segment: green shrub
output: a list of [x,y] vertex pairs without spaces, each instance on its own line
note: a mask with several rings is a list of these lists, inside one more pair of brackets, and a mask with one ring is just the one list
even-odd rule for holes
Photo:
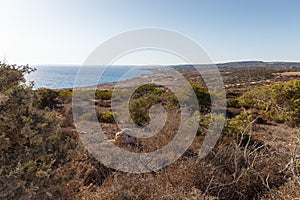
[[245,94],[238,98],[239,104],[246,108],[255,108],[260,110],[260,114],[271,120],[280,122],[293,121],[299,121],[300,113],[300,80],[295,80],[282,83],[277,83],[272,85],[264,86],[260,88],[246,92]]
[[100,122],[109,123],[113,123],[115,122],[114,118],[114,114],[113,113],[109,111],[110,112],[107,112],[103,114],[99,115],[99,118]]
[[40,109],[50,108],[52,110],[56,108],[58,108],[58,101],[57,99],[59,95],[59,92],[51,89],[43,88],[39,88],[41,89],[37,89],[36,92],[37,96],[35,101],[34,102],[34,106],[35,106]]
[[[4,64],[0,64],[0,93],[6,97],[4,101],[0,104],[0,184],[0,195],[2,199],[58,199],[57,195],[63,192],[62,185],[62,178],[56,176],[57,169],[73,158],[73,151],[77,145],[76,135],[60,130],[59,122],[52,112],[46,112],[35,107],[33,107],[34,93],[31,88],[26,86],[23,75],[32,71],[27,67],[23,68]],[[52,102],[46,98],[46,94],[51,94],[51,98],[57,95],[51,91],[45,89],[39,91],[44,95],[44,102],[50,102],[50,107]],[[12,80],[7,82],[4,80]]]
[[129,107],[130,111],[130,114],[133,120],[136,124],[140,126],[144,126],[148,124],[150,122],[149,109],[154,105],[158,104],[162,104],[166,110],[174,110],[179,108],[179,104],[178,101],[176,97],[171,91],[164,87],[153,84],[147,84],[140,87],[136,90],[135,91],[131,98]]
[[110,100],[112,96],[113,91],[107,90],[96,90],[95,94],[95,98],[97,99],[106,100]]
[[24,75],[27,74],[28,74],[36,70],[36,69],[31,67],[27,65],[23,66],[12,65],[8,65],[0,62],[0,93],[4,93],[8,90],[17,85],[24,84],[25,84],[25,80]]
[[194,91],[198,101],[199,106],[201,110],[205,110],[209,107],[211,106],[210,93],[208,91],[201,83],[193,81],[190,81],[191,86]]
[[[158,85],[152,84],[145,84],[137,89],[132,96],[130,103],[130,113],[133,120],[137,125],[144,126],[148,124],[150,120],[149,113],[149,108],[156,104],[162,104],[168,112],[169,111],[179,109],[179,103],[177,98],[174,93],[167,88]],[[201,112],[207,112],[211,105],[210,94],[206,88],[200,83],[195,81],[190,81],[189,85],[182,86],[179,99],[182,99],[182,103],[187,106],[191,106],[191,100],[192,95],[189,89],[191,86],[197,98],[199,107]]]
[[[203,136],[210,133],[207,132],[208,130],[209,125],[211,124],[212,120],[214,121],[216,125],[223,125],[223,123],[225,120],[225,116],[222,114],[213,114],[215,113],[202,114],[198,112],[197,115],[198,115],[200,119],[199,121],[199,125],[197,133],[197,136],[201,135]],[[212,131],[216,130],[217,127],[210,127],[213,129],[211,129]]]
[[80,120],[93,121],[97,122],[97,121],[105,123],[113,123],[115,122],[114,118],[114,114],[113,113],[109,111],[110,112],[102,113],[101,113],[97,115],[94,113],[85,113],[80,116]]
[[71,89],[68,89],[64,90],[60,90],[59,92],[59,96],[64,97],[72,97],[73,93]]
[[226,134],[230,136],[234,136],[242,134],[248,134],[250,131],[250,124],[254,119],[254,118],[250,113],[246,111],[242,111],[240,114],[231,119],[228,119],[226,124],[226,128],[227,128]]
[[251,137],[252,128],[255,121],[255,119],[251,113],[247,111],[242,111],[240,114],[231,119],[227,119],[223,131],[223,138],[235,138],[239,143],[241,140],[241,145],[247,145],[245,144],[250,143],[252,144],[254,142]]

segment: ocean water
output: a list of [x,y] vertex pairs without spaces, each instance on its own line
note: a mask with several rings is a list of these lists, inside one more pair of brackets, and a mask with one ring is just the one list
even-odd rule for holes
[[[78,87],[82,87],[89,86],[97,84],[111,82],[115,82],[132,78],[140,76],[144,74],[148,74],[152,73],[144,68],[135,67],[131,66],[111,66],[107,67],[99,66],[86,66],[82,67],[78,66],[59,66],[57,65],[51,66],[34,66],[37,70],[30,74],[25,76],[27,83],[34,80],[34,89],[43,87],[52,89],[56,89]],[[79,71],[80,77],[77,77]]]

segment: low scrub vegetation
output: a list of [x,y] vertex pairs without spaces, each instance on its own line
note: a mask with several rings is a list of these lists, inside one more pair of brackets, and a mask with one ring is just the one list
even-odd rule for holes
[[255,108],[259,110],[259,113],[268,119],[276,121],[281,122],[293,121],[299,123],[300,111],[300,80],[295,80],[282,83],[278,83],[271,85],[261,87],[247,92],[238,99],[240,105],[246,108]]
[[[72,120],[72,114],[71,99],[72,95],[94,92],[96,97],[90,101],[95,103],[96,113],[82,113],[81,118],[85,120],[99,121],[108,131],[110,140],[117,130],[114,117],[119,113],[114,113],[107,105],[112,97],[112,91],[106,90],[91,91],[87,90],[52,90],[43,88],[35,90],[25,84],[24,74],[29,73],[33,70],[28,66],[17,66],[0,63],[0,199],[161,199],[290,199],[299,197],[300,185],[300,159],[298,149],[300,142],[299,120],[300,98],[300,81],[292,81],[270,85],[249,91],[239,97],[233,96],[230,103],[240,110],[235,116],[227,120],[221,136],[217,144],[208,156],[202,159],[197,156],[212,118],[217,121],[225,116],[210,113],[210,95],[206,88],[198,82],[192,80],[191,85],[196,95],[199,105],[199,109],[196,113],[200,118],[198,133],[190,147],[177,161],[166,167],[155,172],[143,174],[133,174],[117,171],[106,167],[99,162],[82,147],[79,137]],[[168,118],[165,126],[160,133],[150,138],[141,139],[139,145],[123,148],[137,153],[154,151],[170,142],[176,133],[179,125],[179,102],[175,95],[165,87],[153,84],[147,84],[137,89],[130,99],[130,113],[136,124],[144,126],[150,122],[149,110],[153,105],[160,104],[168,111]],[[277,122],[288,122],[292,120],[295,124],[290,135],[279,135],[282,140],[288,137],[287,141],[279,141],[279,146],[274,142],[264,138],[275,133],[270,133],[261,137],[258,127],[267,132],[270,125],[263,123],[259,124],[259,120],[273,122],[272,126],[286,128],[287,126]],[[187,105],[189,101],[189,93],[185,98]]]
[[179,105],[176,96],[170,91],[167,88],[163,87],[157,86],[154,84],[146,84],[148,85],[144,85],[136,90],[132,96],[130,102],[130,113],[133,120],[137,125],[144,126],[148,124],[150,120],[149,113],[149,109],[154,105],[158,104],[162,104],[166,110],[174,110],[179,108]]
[[97,99],[104,100],[110,100],[112,96],[113,91],[107,90],[96,90],[95,94],[95,98]]
[[101,114],[100,114],[98,118],[100,122],[109,123],[111,123],[115,122],[114,116],[112,112],[108,111],[108,112]]
[[74,155],[73,151],[77,146],[76,135],[64,130],[60,129],[60,123],[53,112],[47,112],[41,109],[47,107],[51,109],[55,107],[56,92],[44,89],[38,90],[38,96],[35,96],[35,92],[29,87],[25,86],[23,75],[32,71],[31,69],[26,66],[17,67],[4,64],[0,65],[0,79],[1,83],[0,94],[6,98],[0,104],[0,186],[0,199],[45,199],[54,198],[63,192],[62,187],[70,177],[61,177],[56,173],[58,168],[70,162]]
[[47,108],[52,110],[58,108],[58,99],[57,99],[60,94],[58,91],[53,90],[44,88],[40,88],[35,91],[36,96],[36,100],[32,104],[40,109],[44,109]]

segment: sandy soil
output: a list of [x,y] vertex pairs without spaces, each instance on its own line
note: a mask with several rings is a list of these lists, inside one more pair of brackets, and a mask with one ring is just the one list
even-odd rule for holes
[[281,75],[286,76],[300,76],[300,72],[285,72],[281,73]]

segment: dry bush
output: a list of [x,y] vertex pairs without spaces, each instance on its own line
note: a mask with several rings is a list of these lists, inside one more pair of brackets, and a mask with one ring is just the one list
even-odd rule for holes
[[[156,172],[143,174],[134,174],[119,172],[112,172],[111,175],[107,176],[102,185],[98,187],[81,187],[81,191],[78,198],[85,199],[260,199],[267,195],[274,198],[280,198],[283,192],[276,192],[277,188],[284,188],[290,173],[284,172],[280,173],[280,169],[283,169],[287,162],[286,155],[280,154],[274,149],[267,145],[263,145],[254,142],[242,145],[241,140],[231,139],[226,138],[221,141],[205,159],[199,159],[195,153],[192,147],[178,160],[169,166]],[[197,142],[192,145],[199,145],[202,140],[200,136]]]
[[85,190],[91,191],[95,191],[95,187],[100,187],[104,182],[107,177],[109,177],[113,170],[109,169],[99,162],[94,158],[86,151],[81,147],[78,148],[77,156],[70,162],[66,165],[61,168],[57,171],[59,177],[66,179],[66,182],[59,186],[62,188],[62,192],[60,194],[60,198],[65,199],[79,199]]
[[250,148],[252,147],[244,148],[239,146],[234,142],[227,144],[221,144],[203,161],[207,166],[207,162],[213,166],[209,170],[201,172],[204,173],[199,177],[209,177],[211,178],[206,180],[200,179],[198,183],[199,188],[221,199],[258,199],[262,194],[271,192],[277,195],[275,191],[272,191],[275,189],[286,181],[283,175],[277,173],[285,164],[285,158],[286,157],[274,154],[274,152],[266,147],[259,150],[256,150],[260,147]]
[[[283,185],[278,189],[278,194],[284,199],[288,199],[286,200],[292,199],[296,200],[300,198],[300,185],[297,181],[293,180],[291,180],[289,181]],[[263,200],[274,200],[279,199],[269,194],[267,194],[262,197]]]
[[181,184],[180,186],[170,182],[168,175],[165,170],[164,170],[155,174],[129,174],[117,172],[107,179],[101,188],[100,188],[94,193],[86,191],[86,192],[82,197],[82,199],[152,199],[150,200],[159,199],[215,199],[215,198],[203,195],[202,191],[194,187],[187,187],[187,185]]

